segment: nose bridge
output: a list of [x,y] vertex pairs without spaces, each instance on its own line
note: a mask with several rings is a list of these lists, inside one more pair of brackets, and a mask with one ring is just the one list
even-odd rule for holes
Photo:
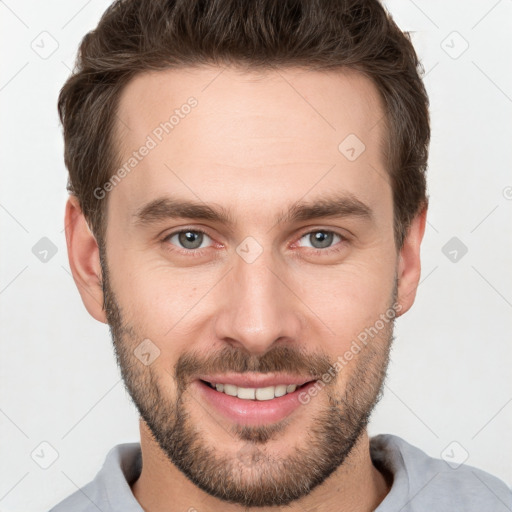
[[[251,353],[260,354],[266,352],[275,341],[281,338],[297,338],[300,326],[299,313],[292,294],[277,275],[279,274],[278,266],[270,251],[261,253],[254,259],[244,257],[244,253],[240,256],[235,258],[233,267],[225,284],[224,290],[225,298],[222,302],[217,316],[216,329],[217,337],[242,346]],[[244,248],[242,242],[237,252]]]

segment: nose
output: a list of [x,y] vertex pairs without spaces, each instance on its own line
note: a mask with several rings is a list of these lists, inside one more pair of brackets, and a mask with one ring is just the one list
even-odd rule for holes
[[256,261],[249,263],[240,258],[235,258],[234,266],[224,281],[215,322],[215,333],[218,339],[242,348],[255,355],[262,355],[273,345],[278,342],[288,342],[299,339],[302,324],[301,303],[286,279],[286,269],[283,263],[272,262],[271,255],[263,253]]

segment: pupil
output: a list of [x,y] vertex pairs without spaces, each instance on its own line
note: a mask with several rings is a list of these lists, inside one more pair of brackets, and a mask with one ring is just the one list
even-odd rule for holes
[[183,232],[179,234],[179,239],[180,243],[184,248],[189,249],[195,249],[201,246],[202,240],[202,234],[189,231],[187,232]]
[[321,232],[320,231],[310,235],[310,240],[314,248],[323,248],[328,247],[331,245],[333,237],[333,233]]

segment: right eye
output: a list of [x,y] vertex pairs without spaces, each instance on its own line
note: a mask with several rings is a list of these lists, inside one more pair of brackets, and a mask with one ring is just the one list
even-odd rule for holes
[[170,234],[165,237],[164,241],[167,241],[181,249],[192,251],[204,248],[208,246],[208,241],[212,241],[208,235],[202,231],[189,229],[181,230]]

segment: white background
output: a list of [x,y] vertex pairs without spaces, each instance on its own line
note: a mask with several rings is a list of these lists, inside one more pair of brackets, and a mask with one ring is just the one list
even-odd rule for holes
[[[425,80],[430,95],[433,134],[429,171],[430,212],[422,253],[423,272],[415,307],[397,322],[397,335],[384,396],[374,415],[369,433],[394,433],[438,458],[449,444],[455,458],[470,454],[466,463],[489,471],[512,485],[512,384],[510,379],[512,311],[512,68],[512,1],[396,0],[386,3],[402,29],[414,31],[413,40],[427,73]],[[0,451],[2,464],[0,483],[0,511],[43,511],[94,478],[110,448],[118,443],[138,440],[137,414],[126,393],[116,366],[108,330],[88,316],[69,273],[63,230],[66,172],[62,159],[63,147],[56,109],[57,93],[69,74],[80,38],[95,25],[109,1],[0,1],[0,30],[2,57],[0,80],[1,133],[0,200],[1,271],[0,275],[1,337]],[[44,264],[31,251],[42,237],[50,238],[58,252]],[[441,249],[455,236],[467,247],[468,253],[453,263]],[[44,453],[39,462],[50,462],[51,449],[42,442],[48,442],[58,453],[58,459],[44,470],[31,458],[31,452]],[[58,44],[56,51],[43,60],[34,50],[50,52]]]

